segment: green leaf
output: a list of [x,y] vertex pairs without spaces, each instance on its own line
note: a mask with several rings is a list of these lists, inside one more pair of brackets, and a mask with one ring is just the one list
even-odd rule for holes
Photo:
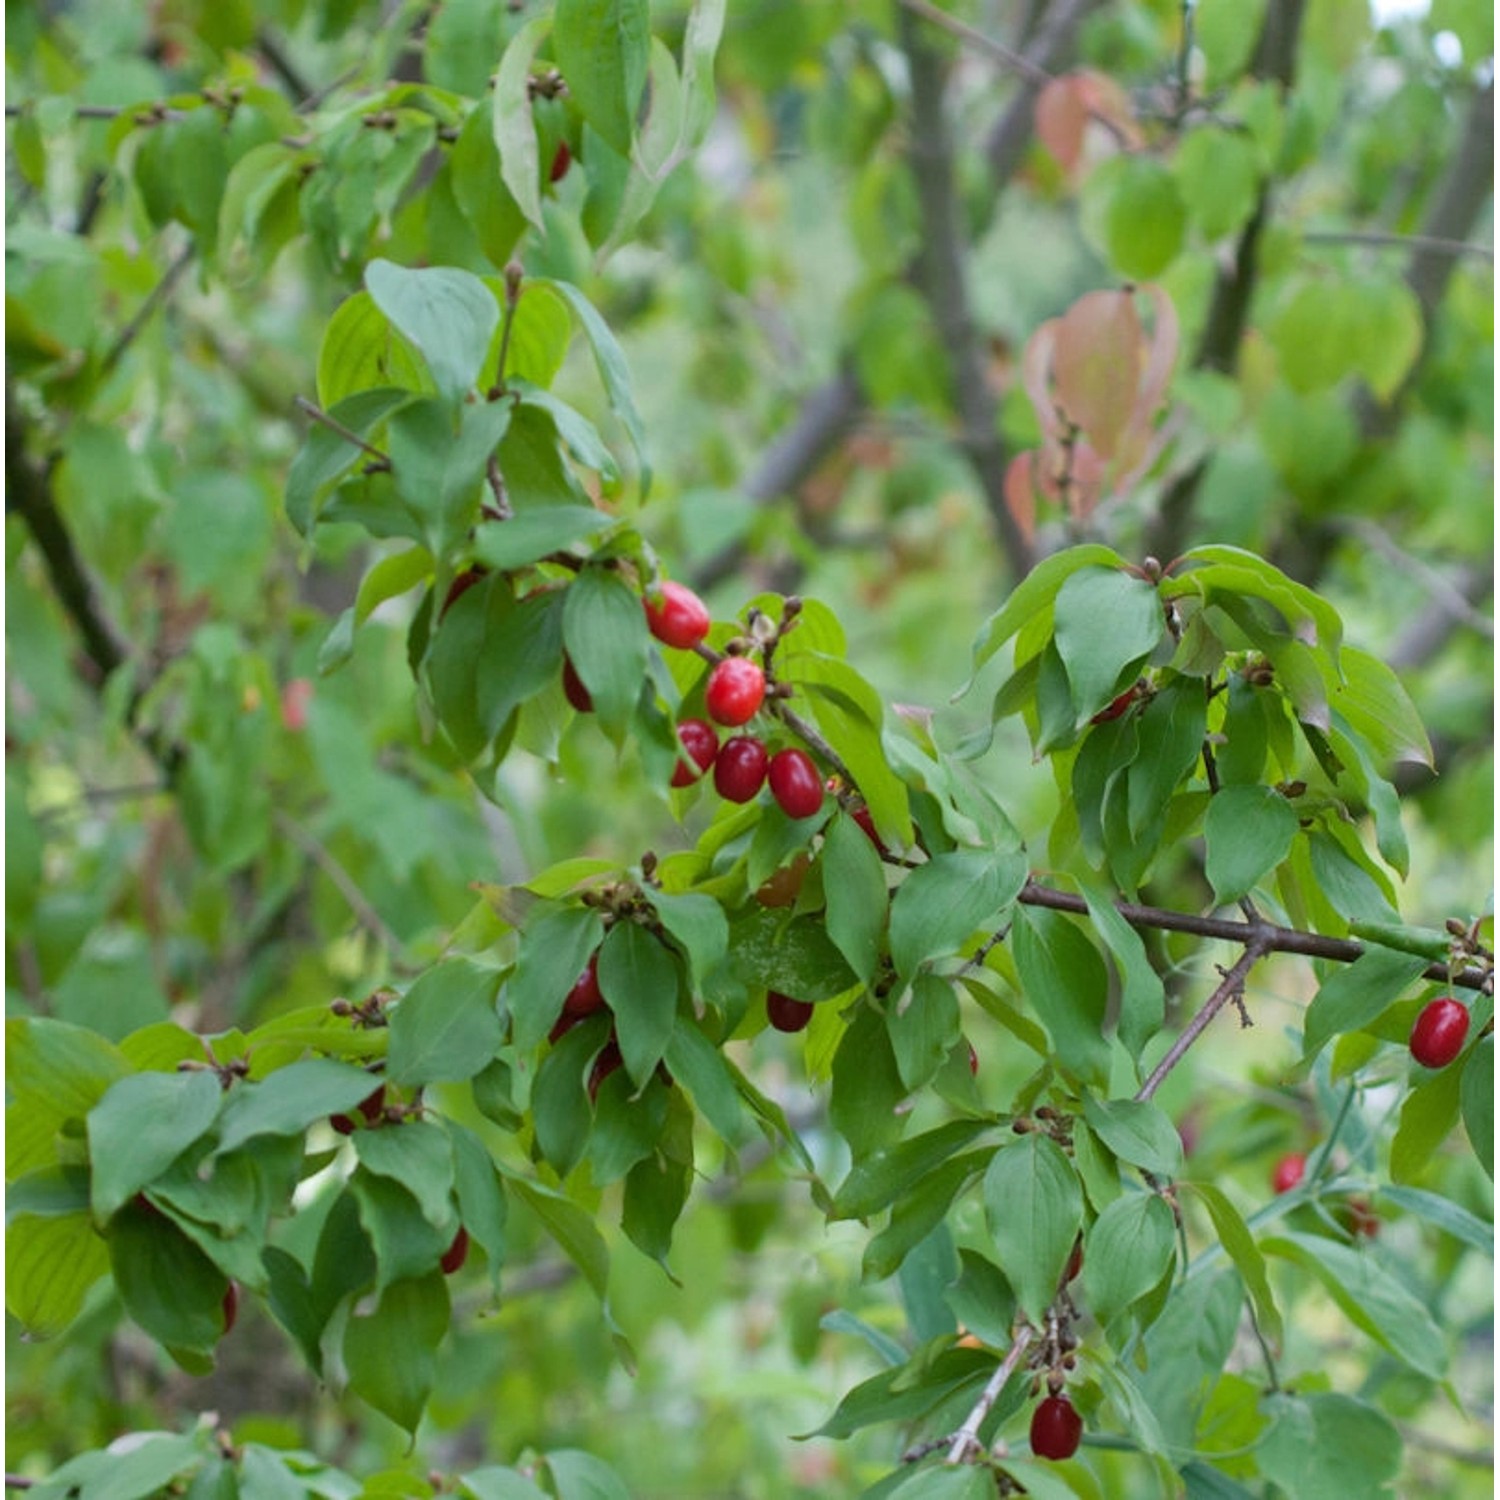
[[1472,1050],[1463,1072],[1460,1101],[1465,1130],[1478,1160],[1493,1180],[1493,1096],[1494,1076],[1493,1035],[1482,1037]]
[[827,933],[858,976],[867,984],[874,979],[889,902],[882,862],[870,839],[852,818],[840,812],[825,828],[822,855],[823,881],[827,902]]
[[1027,866],[1023,854],[1010,851],[959,850],[937,855],[908,875],[896,892],[891,905],[890,952],[899,976],[910,977],[921,964],[957,951],[977,930],[996,928],[1026,882]]
[[[1128,832],[1130,840],[1152,848],[1150,840],[1144,837],[1151,828],[1159,828],[1169,802],[1193,771],[1199,759],[1206,729],[1206,706],[1201,684],[1189,677],[1170,682],[1158,692],[1136,718],[1139,750],[1127,773],[1128,791]],[[1118,856],[1116,848],[1110,847],[1112,863]],[[1106,832],[1113,831],[1106,819]]]
[[204,1352],[211,1349],[223,1332],[223,1302],[227,1285],[226,1277],[180,1229],[160,1213],[129,1204],[111,1218],[107,1238],[110,1262],[116,1286],[127,1312],[147,1333],[171,1350]]
[[308,1059],[277,1070],[260,1082],[237,1082],[226,1099],[220,1121],[218,1155],[225,1155],[250,1139],[263,1135],[287,1136],[303,1134],[310,1125],[333,1114],[351,1112],[371,1091],[371,1075],[365,1071],[330,1059]]
[[1045,1025],[1063,1065],[1096,1087],[1106,1087],[1109,1069],[1109,1045],[1103,1034],[1109,976],[1102,958],[1084,931],[1062,914],[1046,908],[1018,907],[1012,928],[1011,945],[1021,988],[1029,1003]]
[[635,405],[629,373],[623,352],[608,325],[580,289],[566,281],[552,280],[547,283],[563,294],[572,308],[590,343],[611,410],[623,425],[635,450],[640,471],[640,491],[643,499],[649,494],[652,472],[646,450],[644,428]]
[[1426,1175],[1440,1147],[1459,1120],[1461,1075],[1456,1067],[1447,1067],[1431,1075],[1424,1075],[1403,1102],[1391,1148],[1391,1179],[1398,1183],[1413,1183]]
[[689,1196],[693,1179],[692,1114],[677,1095],[671,1097],[667,1123],[656,1148],[631,1167],[625,1180],[621,1224],[623,1230],[640,1251],[658,1263],[674,1283],[680,1284],[667,1263],[674,1229]]
[[697,986],[719,963],[728,951],[729,929],[723,907],[712,896],[699,892],[672,893],[660,890],[649,890],[647,895],[665,930],[676,942],[687,959],[690,981]]
[[1173,165],[1187,212],[1206,240],[1217,240],[1240,229],[1255,210],[1260,184],[1259,154],[1245,134],[1209,128],[1191,130],[1183,139]]
[[399,1183],[411,1193],[428,1222],[441,1231],[452,1228],[454,1215],[450,1199],[453,1183],[453,1158],[448,1138],[437,1124],[420,1120],[376,1129],[364,1129],[354,1132],[353,1141],[358,1159],[365,1170]]
[[953,1121],[898,1144],[879,1149],[855,1163],[836,1192],[828,1215],[832,1219],[867,1219],[900,1198],[990,1126],[985,1121],[963,1120]]
[[497,1282],[507,1251],[508,1203],[488,1148],[474,1132],[450,1119],[442,1122],[451,1142],[454,1171],[454,1185],[462,1223],[473,1239],[487,1255],[492,1281]]
[[512,1040],[518,1051],[528,1054],[543,1040],[559,1016],[564,999],[600,943],[604,931],[598,915],[592,908],[551,906],[539,909],[528,921],[521,935],[516,967],[506,983],[504,995],[512,1020]]
[[445,1276],[435,1269],[430,1275],[395,1282],[385,1288],[374,1311],[365,1317],[357,1313],[348,1320],[343,1339],[343,1354],[351,1389],[376,1409],[414,1436],[433,1386],[436,1368],[435,1351],[449,1325],[450,1305]]
[[[982,1466],[965,1465],[956,1467],[928,1467],[915,1470],[890,1492],[891,1500],[989,1500],[995,1492],[995,1481],[989,1470]],[[1044,1493],[1039,1500],[1047,1500]]]
[[1126,1099],[1102,1100],[1089,1096],[1084,1099],[1084,1117],[1090,1127],[1120,1161],[1165,1178],[1175,1177],[1182,1167],[1182,1143],[1176,1127],[1168,1116],[1153,1102]]
[[[78,1496],[80,1500],[145,1500],[149,1496],[178,1491],[186,1479],[205,1464],[206,1456],[203,1446],[194,1437],[165,1434],[128,1434],[129,1440],[76,1457],[53,1472],[47,1480],[35,1486],[36,1494],[50,1500],[62,1500],[66,1496]],[[190,1486],[185,1492],[197,1495],[197,1486]]]
[[1176,1247],[1175,1225],[1170,1207],[1154,1192],[1127,1193],[1106,1207],[1088,1232],[1083,1273],[1088,1306],[1103,1326],[1157,1285],[1170,1266]]
[[478,518],[486,466],[509,426],[511,413],[505,402],[463,406],[456,428],[452,409],[440,399],[413,402],[391,416],[387,441],[397,494],[422,531],[430,552],[441,559],[459,545]]
[[362,1166],[349,1177],[349,1190],[358,1208],[359,1217],[375,1255],[377,1291],[402,1280],[425,1275],[448,1249],[457,1227],[456,1216],[450,1215],[448,1224],[440,1230],[427,1218],[413,1193],[393,1177],[377,1174]]
[[1379,1196],[1381,1200],[1414,1214],[1446,1232],[1461,1243],[1471,1246],[1492,1259],[1494,1255],[1494,1235],[1493,1226],[1454,1202],[1435,1193],[1409,1187],[1392,1186],[1381,1188]]
[[[508,263],[527,224],[516,199],[502,179],[501,158],[496,146],[495,119],[502,106],[496,102],[493,108],[481,98],[466,118],[448,159],[454,198],[489,261],[498,268]],[[524,116],[517,112],[507,115],[507,127],[521,131],[531,125],[530,102],[527,98]],[[507,107],[513,110],[514,100],[507,96]]]
[[459,1476],[459,1485],[475,1500],[547,1500],[545,1493],[530,1480],[514,1470],[495,1467],[484,1467]]
[[1074,709],[1080,722],[1108,704],[1114,697],[1127,670],[1135,671],[1154,651],[1166,629],[1162,603],[1152,584],[1117,568],[1088,568],[1073,572],[1061,585],[1054,602],[1054,633],[1057,649],[1066,669]]
[[593,1122],[585,1082],[585,1072],[606,1041],[608,1028],[605,1018],[599,1017],[586,1024],[570,1028],[543,1057],[532,1085],[530,1105],[537,1146],[543,1158],[563,1179],[571,1172],[583,1155]]
[[688,1092],[697,1108],[722,1139],[731,1146],[739,1145],[745,1135],[746,1123],[736,1082],[721,1053],[690,1018],[680,1014],[665,1054],[666,1065],[673,1076]]
[[583,1451],[571,1449],[557,1449],[547,1455],[546,1463],[556,1487],[558,1500],[630,1500],[629,1491],[612,1469],[600,1459]]
[[92,1199],[95,1218],[101,1225],[138,1191],[149,1184],[214,1123],[224,1096],[216,1073],[206,1070],[186,1073],[142,1073],[117,1081],[88,1115],[87,1128],[92,1168]]
[[986,1217],[1000,1267],[1015,1290],[1022,1311],[1038,1325],[1055,1294],[1082,1221],[1083,1193],[1076,1172],[1059,1147],[1050,1138],[1032,1133],[997,1151],[986,1172],[982,1191]]
[[395,328],[423,356],[440,394],[450,406],[456,406],[473,388],[499,320],[499,309],[494,296],[477,276],[451,267],[404,268],[379,258],[366,266],[364,282],[376,305]]
[[961,1037],[959,1003],[951,980],[925,972],[916,975],[909,990],[887,1014],[887,1028],[902,1081],[908,1090],[914,1091],[932,1079],[946,1061]]
[[13,1103],[26,1104],[59,1121],[86,1116],[113,1084],[133,1072],[128,1061],[115,1045],[88,1028],[50,1019],[15,1017],[6,1020],[6,1081]]
[[846,1438],[872,1424],[913,1423],[968,1386],[977,1393],[994,1369],[993,1358],[979,1350],[951,1349],[937,1356],[927,1367],[913,1371],[908,1365],[882,1371],[857,1385],[842,1398],[833,1414],[809,1437]]
[[1176,258],[1183,244],[1187,213],[1171,170],[1161,162],[1144,154],[1121,158],[1121,165],[1111,174],[1103,224],[1104,242],[1111,261],[1122,276],[1132,281],[1149,281],[1158,277]]
[[1339,968],[1325,980],[1309,1005],[1304,1019],[1303,1064],[1313,1059],[1332,1036],[1361,1029],[1374,1020],[1417,980],[1426,966],[1425,958],[1385,948],[1371,947],[1353,963]]
[[618,739],[623,735],[637,703],[646,673],[650,651],[649,632],[641,599],[614,569],[592,566],[584,568],[566,590],[562,629],[568,655],[580,680],[591,695],[600,724]]
[[1299,825],[1297,813],[1286,798],[1267,786],[1225,786],[1211,798],[1205,818],[1206,874],[1218,901],[1226,904],[1248,894],[1262,878],[1279,866],[1289,853]]
[[473,1077],[492,1061],[502,1042],[502,1029],[495,1002],[501,974],[457,957],[439,963],[422,974],[390,1013],[387,1074],[394,1083],[406,1085],[459,1081]]
[[1238,1272],[1251,1299],[1260,1331],[1273,1347],[1279,1347],[1283,1337],[1282,1320],[1271,1290],[1264,1259],[1243,1218],[1223,1192],[1213,1184],[1195,1182],[1183,1184],[1201,1197],[1208,1211],[1221,1244]]
[[588,507],[559,505],[541,510],[521,513],[503,522],[484,522],[476,529],[473,552],[476,560],[499,571],[509,571],[530,565],[581,540],[592,540],[619,523],[617,518]]
[[1117,909],[1109,893],[1090,885],[1084,885],[1083,891],[1092,925],[1113,958],[1122,980],[1118,1028],[1119,1039],[1132,1057],[1138,1061],[1145,1045],[1161,1028],[1165,1012],[1165,991],[1161,978],[1152,965],[1139,932],[1129,924]]
[[1265,1408],[1274,1418],[1272,1427],[1256,1447],[1258,1469],[1285,1494],[1300,1500],[1343,1500],[1355,1494],[1375,1500],[1387,1500],[1392,1493],[1387,1484],[1401,1471],[1403,1455],[1402,1437],[1387,1417],[1377,1409],[1350,1396],[1334,1393],[1313,1393],[1297,1397],[1275,1392],[1265,1398]]
[[537,134],[530,88],[532,67],[537,49],[553,26],[553,18],[544,15],[533,17],[514,35],[501,58],[494,85],[492,133],[504,185],[527,222],[541,230],[544,226],[541,202],[541,172]]
[[1337,671],[1325,656],[1316,659],[1326,686],[1329,705],[1367,745],[1380,764],[1407,762],[1435,769],[1432,747],[1412,701],[1393,670],[1385,663],[1358,648],[1346,646],[1339,652]]
[[836,1130],[846,1139],[855,1162],[900,1137],[906,1118],[897,1110],[907,1093],[899,1074],[883,1017],[869,1005],[858,1006],[833,1058],[830,1118]]
[[[563,594],[551,589],[517,601],[502,582],[489,590],[474,672],[475,709],[484,735],[499,735],[517,707],[558,680],[563,660]],[[441,625],[431,665],[435,677],[443,648],[443,629]],[[458,612],[469,596],[463,595],[449,614],[455,629],[459,628]],[[455,654],[462,651],[463,641],[455,642]],[[478,586],[468,592],[479,594]]]
[[[866,1244],[860,1271],[865,1281],[878,1281],[901,1270],[909,1253],[928,1239],[945,1219],[957,1195],[983,1174],[992,1153],[985,1148],[950,1158],[912,1186],[894,1204],[889,1224]],[[952,1303],[951,1291],[948,1304],[955,1316],[963,1316]],[[1010,1312],[1014,1312],[1014,1297],[1010,1297]]]
[[1392,1354],[1418,1372],[1435,1380],[1442,1379],[1447,1363],[1447,1341],[1422,1301],[1402,1282],[1383,1269],[1372,1255],[1319,1236],[1290,1233],[1261,1239],[1261,1251],[1293,1261],[1315,1275],[1350,1321]]
[[109,1271],[109,1251],[86,1212],[44,1217],[24,1212],[7,1219],[5,1239],[5,1294],[7,1311],[18,1320],[28,1338],[41,1340],[57,1336],[76,1318],[91,1287]]
[[662,1057],[674,1028],[681,981],[680,969],[668,949],[644,928],[632,922],[619,922],[609,931],[599,952],[598,978],[601,991],[614,1015],[617,1036],[626,1071],[637,1084],[644,1087]]
[[[410,345],[402,338],[368,291],[359,291],[342,302],[325,328],[319,351],[316,384],[319,405],[331,415],[347,397],[379,392],[382,399],[391,400],[388,388],[397,388],[402,392],[431,392],[434,388],[432,377]],[[321,443],[348,446],[332,430]]]
[[650,61],[649,0],[558,0],[553,22],[553,51],[577,107],[594,130],[621,156],[630,157],[636,116],[643,94]]
[[859,982],[826,932],[824,921],[811,917],[787,917],[782,911],[757,909],[731,925],[728,967],[746,986],[777,991],[808,1002],[828,1001],[847,992]]

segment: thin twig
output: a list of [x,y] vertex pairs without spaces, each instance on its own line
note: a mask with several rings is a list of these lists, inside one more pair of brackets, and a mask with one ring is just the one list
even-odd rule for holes
[[902,7],[941,29],[1032,83],[1046,85],[1054,76],[1027,56],[980,32],[963,21],[941,10],[929,0],[898,0]]
[[818,731],[799,715],[787,706],[783,700],[777,699],[771,706],[772,710],[788,727],[821,755],[849,785],[857,785],[856,780],[843,761]]
[[143,330],[157,309],[163,305],[172,292],[196,253],[196,244],[190,240],[179,251],[168,266],[161,279],[147,296],[130,321],[120,333],[101,361],[101,375],[107,375],[114,369],[130,346]]
[[350,443],[370,455],[387,470],[392,466],[390,457],[331,416],[318,405],[298,394],[294,399],[294,405],[308,416],[336,433]]
[[1473,256],[1493,263],[1494,252],[1492,247],[1469,241],[1460,241],[1431,235],[1370,231],[1347,230],[1343,231],[1306,231],[1301,236],[1302,243],[1315,244],[1348,244],[1384,248],[1428,251],[1440,256],[1456,257]]
[[343,897],[360,924],[390,952],[399,953],[403,945],[400,939],[386,923],[344,867],[318,838],[282,810],[273,811],[273,820],[278,830],[305,853],[329,879]]
[[966,1462],[971,1451],[978,1446],[978,1431],[994,1406],[1006,1384],[1019,1365],[1026,1350],[1037,1335],[1031,1324],[1025,1324],[1016,1332],[1013,1342],[1002,1363],[998,1366],[962,1425],[955,1434],[945,1461],[951,1465]]
[[1402,573],[1416,578],[1433,600],[1455,621],[1466,625],[1491,640],[1495,633],[1493,619],[1470,604],[1458,587],[1438,569],[1402,547],[1377,523],[1367,518],[1335,519],[1332,524],[1353,533],[1372,550],[1378,552],[1399,568]]
[[1245,980],[1251,968],[1269,950],[1263,941],[1252,936],[1245,950],[1231,969],[1225,972],[1219,985],[1202,1008],[1178,1037],[1134,1097],[1137,1102],[1149,1100],[1176,1065],[1223,1008],[1232,1001],[1238,1002],[1242,994]]

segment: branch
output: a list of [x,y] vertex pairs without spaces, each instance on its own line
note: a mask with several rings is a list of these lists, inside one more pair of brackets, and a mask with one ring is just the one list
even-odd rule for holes
[[1468,241],[1450,239],[1428,234],[1402,234],[1383,231],[1307,231],[1300,236],[1303,244],[1348,244],[1381,248],[1405,249],[1429,252],[1438,257],[1455,258],[1470,256],[1493,262],[1494,252],[1492,247]]
[[143,330],[156,310],[164,304],[187,268],[196,251],[195,244],[190,240],[177,254],[168,266],[161,279],[144,300],[134,316],[117,337],[101,361],[100,373],[102,378],[111,373],[130,346]]
[[987,382],[968,291],[966,253],[953,167],[953,145],[945,108],[945,71],[941,58],[928,44],[910,9],[902,8],[898,15],[900,42],[909,64],[912,113],[911,157],[921,204],[923,240],[917,274],[948,357],[954,397],[960,418],[962,443],[982,489],[1010,574],[1022,578],[1033,566],[1034,551],[1006,504],[1004,489],[1006,458],[998,427],[997,405]]
[[273,822],[278,830],[312,860],[338,890],[362,927],[388,951],[399,954],[403,946],[402,941],[386,923],[345,868],[318,838],[279,808],[273,811]]
[[1138,1101],[1149,1100],[1176,1065],[1222,1009],[1232,1001],[1238,1002],[1242,999],[1245,981],[1251,968],[1269,949],[1265,943],[1252,936],[1243,953],[1230,970],[1224,971],[1221,982],[1199,1012],[1175,1040],[1160,1062],[1134,1097]]
[[945,1460],[949,1465],[964,1463],[971,1451],[979,1446],[977,1434],[985,1419],[993,1408],[1004,1387],[1019,1364],[1024,1353],[1036,1336],[1036,1330],[1026,1323],[1016,1333],[1010,1349],[989,1380],[975,1405],[954,1437]]
[[307,415],[371,456],[384,470],[391,467],[390,457],[324,411],[319,405],[300,395],[294,396],[294,405]]
[[938,8],[928,0],[898,0],[903,8],[944,30],[1039,88],[1052,80],[1052,74],[1025,54],[1017,52]]
[[258,27],[255,40],[256,48],[281,80],[294,101],[299,105],[313,95],[313,87],[303,76],[283,44],[268,25]]

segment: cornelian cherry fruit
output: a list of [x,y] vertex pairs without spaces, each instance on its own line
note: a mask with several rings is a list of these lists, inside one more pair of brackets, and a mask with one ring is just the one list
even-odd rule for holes
[[719,794],[727,800],[739,803],[748,802],[756,796],[766,777],[768,758],[764,743],[752,736],[734,736],[725,742],[719,751],[714,766],[714,785]]
[[458,574],[453,580],[448,589],[439,614],[440,620],[461,596],[487,576],[489,569],[481,565],[475,565]]
[[1273,1191],[1279,1194],[1289,1191],[1294,1188],[1303,1180],[1306,1166],[1305,1156],[1298,1151],[1281,1156],[1273,1168],[1270,1181]]
[[767,777],[773,797],[789,818],[798,819],[810,817],[822,808],[824,790],[822,781],[811,758],[800,749],[788,748],[777,752],[769,762]]
[[469,1237],[465,1228],[461,1225],[454,1239],[440,1260],[440,1268],[444,1274],[452,1274],[462,1267],[466,1259],[469,1247]]
[[[384,1085],[380,1085],[358,1105],[359,1112],[367,1123],[373,1124],[380,1119],[384,1111],[385,1097]],[[345,1135],[352,1134],[358,1123],[349,1115],[340,1113],[330,1117],[330,1123],[336,1132]]]
[[702,600],[690,589],[679,583],[665,580],[654,590],[648,590],[643,601],[651,635],[664,644],[680,649],[691,649],[703,641],[711,627],[711,617]]
[[767,995],[766,1005],[768,1020],[773,1028],[784,1033],[796,1033],[806,1028],[813,1014],[813,1004],[771,990]]
[[765,676],[760,666],[742,657],[726,657],[715,665],[709,676],[705,690],[705,703],[710,719],[727,726],[739,726],[749,721],[761,707],[765,693]]
[[221,1305],[224,1326],[222,1335],[228,1335],[235,1325],[237,1318],[239,1295],[238,1286],[235,1281],[229,1280]]
[[587,1092],[591,1103],[595,1101],[604,1081],[622,1066],[623,1058],[617,1039],[612,1035],[595,1059],[591,1069],[587,1083]]
[[1462,1003],[1450,996],[1432,1000],[1419,1014],[1410,1035],[1409,1047],[1413,1058],[1424,1067],[1437,1070],[1451,1063],[1462,1050],[1470,1024],[1469,1012]]
[[570,659],[565,654],[563,664],[563,687],[568,702],[578,712],[586,713],[593,711],[593,703],[591,695],[579,677]]
[[597,970],[597,955],[591,958],[564,1000],[563,1015],[570,1018],[579,1019],[594,1013],[603,1008],[606,1002],[598,983]]
[[1080,1445],[1083,1429],[1082,1418],[1065,1395],[1049,1396],[1040,1402],[1033,1413],[1030,1430],[1030,1441],[1034,1455],[1051,1460],[1062,1460],[1072,1457]]
[[568,171],[572,162],[572,154],[567,142],[563,141],[559,143],[553,157],[549,171],[549,183],[557,183]]
[[1093,725],[1102,724],[1120,718],[1140,695],[1140,683],[1137,682],[1118,695],[1104,708],[1092,716],[1089,722]]
[[686,758],[679,757],[671,778],[671,786],[681,788],[693,784],[713,765],[719,752],[719,741],[717,733],[709,723],[702,719],[688,718],[677,725],[677,736],[686,754]]

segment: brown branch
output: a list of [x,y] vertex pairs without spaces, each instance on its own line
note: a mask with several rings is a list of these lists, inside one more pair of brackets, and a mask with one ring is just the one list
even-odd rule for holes
[[299,106],[313,94],[313,87],[302,75],[282,42],[268,25],[261,25],[256,32],[255,47],[281,80],[291,97]]
[[362,927],[391,953],[399,953],[403,946],[402,941],[386,923],[345,868],[318,838],[280,809],[273,811],[273,820],[277,829],[311,859],[337,889]]
[[960,206],[955,184],[953,144],[945,107],[946,68],[911,11],[903,7],[898,14],[899,39],[909,65],[912,119],[910,154],[921,205],[923,240],[917,274],[949,361],[952,391],[961,423],[961,442],[983,492],[1010,574],[1022,578],[1034,563],[1033,549],[1006,504],[1004,489],[1006,457],[998,426],[997,404],[986,379],[979,338],[970,301]]
[[168,299],[196,253],[195,243],[188,241],[169,264],[161,279],[147,296],[101,360],[100,373],[102,378],[112,372],[130,346],[143,330],[153,315]]
[[334,418],[315,403],[299,394],[294,397],[294,405],[311,418],[340,436],[369,455],[386,470],[392,466],[390,457]]
[[1026,80],[1040,87],[1051,81],[1052,75],[1029,57],[980,32],[961,20],[941,10],[929,0],[897,0],[904,9],[938,27]]

